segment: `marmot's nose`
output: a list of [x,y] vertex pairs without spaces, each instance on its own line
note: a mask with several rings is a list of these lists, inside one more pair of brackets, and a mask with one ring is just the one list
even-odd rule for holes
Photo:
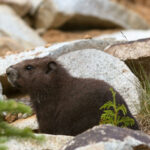
[[7,67],[6,73],[9,78],[17,78],[17,74],[18,74],[16,69],[12,68],[14,67],[9,67],[8,69]]

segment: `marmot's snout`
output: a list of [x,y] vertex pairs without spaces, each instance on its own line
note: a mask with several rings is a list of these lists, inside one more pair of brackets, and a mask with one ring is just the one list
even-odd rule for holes
[[9,82],[14,86],[15,81],[17,80],[18,74],[17,70],[12,67],[8,67],[10,68],[7,68],[6,72],[7,76]]

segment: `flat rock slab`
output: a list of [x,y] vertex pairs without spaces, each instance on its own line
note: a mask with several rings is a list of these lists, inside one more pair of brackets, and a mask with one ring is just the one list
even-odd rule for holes
[[33,48],[33,47],[45,45],[45,41],[32,29],[14,12],[13,9],[8,6],[4,5],[0,5],[0,32],[3,32],[13,39],[15,39],[21,43],[26,48]]
[[150,37],[150,30],[123,30],[112,34],[108,34],[95,37],[94,39],[101,40],[108,39],[106,38],[111,38],[117,41],[123,41],[127,42],[141,39],[148,38]]
[[65,3],[63,1],[57,0],[44,0],[39,7],[36,12],[35,17],[36,22],[35,26],[38,28],[57,28],[65,24],[68,25],[72,26],[76,26],[78,25],[86,27],[90,26],[103,27],[110,27],[119,26],[128,29],[146,29],[150,27],[150,26],[144,19],[134,12],[129,10],[123,6],[117,3],[110,0],[80,0],[73,1],[71,0],[66,0]]
[[68,141],[70,141],[73,137],[68,136],[54,135],[38,134],[36,135],[43,135],[45,136],[45,140],[44,142],[40,142],[35,140],[30,139],[26,140],[28,139],[14,138],[12,138],[7,141],[5,145],[8,147],[8,150],[60,150],[61,147],[65,145]]
[[118,44],[112,45],[111,46],[106,48],[104,51],[114,56],[119,58],[124,61],[128,60],[129,59],[137,59],[143,57],[150,57],[150,38],[147,38],[143,39],[132,41],[122,43]]
[[144,68],[144,71],[147,75],[149,78],[150,74],[150,38],[145,38],[147,39],[142,39],[134,41],[127,42],[120,44],[116,44],[109,47],[105,49],[105,53],[106,52],[116,57],[117,57],[125,62],[136,74],[141,80],[143,80],[144,72],[142,75],[141,73]]
[[150,150],[150,136],[147,135],[141,132],[132,130],[131,129],[121,128],[113,126],[107,125],[103,125],[101,126],[97,126],[77,136],[63,147],[61,150]]

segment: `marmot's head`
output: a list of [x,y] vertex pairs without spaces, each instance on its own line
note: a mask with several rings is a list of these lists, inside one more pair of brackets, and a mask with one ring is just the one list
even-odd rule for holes
[[26,60],[22,62],[15,65],[11,66],[8,68],[7,68],[6,72],[8,80],[12,85],[13,86],[23,90],[27,92],[29,92],[33,90],[36,90],[36,88],[41,89],[44,87],[46,88],[49,84],[51,84],[53,80],[57,80],[57,72],[59,72],[60,68],[62,68],[60,64],[58,64],[58,62],[53,59],[49,57],[44,57],[42,58],[37,58],[29,60]]

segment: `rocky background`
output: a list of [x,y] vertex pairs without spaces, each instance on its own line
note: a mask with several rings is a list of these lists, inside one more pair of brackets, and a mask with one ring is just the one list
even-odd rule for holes
[[[132,131],[128,129],[123,129],[107,125],[99,126],[87,131],[76,137],[46,135],[46,140],[44,144],[35,143],[30,141],[20,141],[20,139],[11,139],[7,143],[9,150],[29,150],[33,149],[40,150],[57,150],[61,149],[66,150],[124,150],[128,149],[135,150],[142,150],[140,149],[150,150],[150,96],[149,92],[150,86],[150,81],[149,77],[150,73],[150,0],[64,0],[0,0],[0,98],[4,100],[12,98],[22,102],[32,107],[29,97],[18,91],[9,84],[6,77],[6,68],[23,60],[50,55],[58,59],[69,71],[73,76],[87,78],[87,77],[105,80],[119,91],[126,101],[131,111],[138,120],[142,132]],[[22,128],[29,127],[37,131],[38,127],[35,115],[31,116],[6,114],[5,119],[13,125]],[[71,142],[65,145],[69,141]]]

